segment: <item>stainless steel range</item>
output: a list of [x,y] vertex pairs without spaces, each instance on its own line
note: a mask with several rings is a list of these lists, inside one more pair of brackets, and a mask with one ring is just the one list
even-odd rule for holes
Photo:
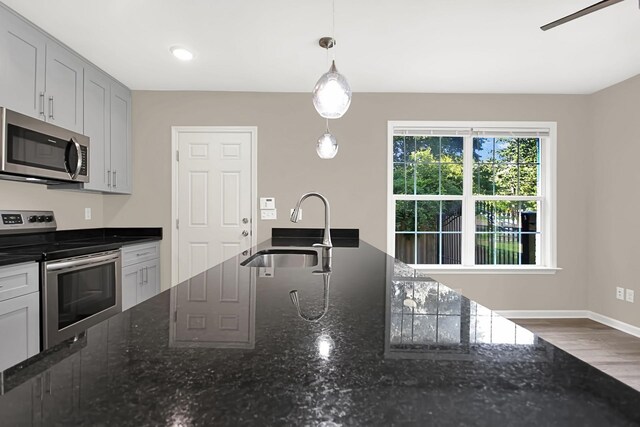
[[[53,241],[43,238],[48,233],[56,230],[55,215],[50,211],[0,211],[1,222],[0,227],[0,234],[30,234],[28,241],[16,240],[16,244],[10,248],[0,248],[0,252],[10,250],[14,254],[40,254],[41,328],[42,348],[46,349],[58,343],[81,333],[89,327],[106,319],[122,311],[121,272],[121,250],[95,251],[88,245],[82,247],[82,243]],[[42,242],[34,242],[34,233],[39,233],[43,236]],[[68,256],[71,251],[74,256]]]

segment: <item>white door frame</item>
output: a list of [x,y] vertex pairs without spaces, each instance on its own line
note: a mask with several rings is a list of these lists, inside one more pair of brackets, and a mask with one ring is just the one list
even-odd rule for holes
[[257,232],[257,154],[257,126],[172,126],[172,155],[171,168],[172,184],[171,249],[171,285],[172,287],[178,284],[178,261],[179,247],[177,223],[178,213],[178,161],[177,157],[178,147],[178,137],[181,132],[240,132],[244,133],[249,132],[251,136],[251,213],[252,217],[251,222],[251,247],[256,246]]

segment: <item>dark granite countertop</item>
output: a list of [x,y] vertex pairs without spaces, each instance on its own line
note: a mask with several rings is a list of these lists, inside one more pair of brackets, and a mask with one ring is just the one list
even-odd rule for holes
[[34,234],[24,234],[0,236],[0,266],[24,262],[66,258],[84,254],[88,252],[99,252],[112,250],[120,248],[124,245],[141,243],[162,239],[162,228],[132,228],[106,228],[67,230]]
[[[61,345],[5,372],[0,407],[0,425],[82,425],[127,426],[156,425],[296,425],[577,426],[631,426],[640,424],[640,393],[575,358],[511,322],[399,262],[361,241],[357,247],[333,248],[331,261],[319,259],[318,266],[306,268],[279,268],[262,270],[239,266],[239,258],[233,258],[90,329],[76,343]],[[293,306],[289,291],[296,289],[301,313]],[[311,323],[303,318],[322,318]]]

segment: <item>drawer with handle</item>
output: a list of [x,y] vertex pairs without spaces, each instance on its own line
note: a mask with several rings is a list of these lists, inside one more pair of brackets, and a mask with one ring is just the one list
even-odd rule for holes
[[148,260],[159,258],[159,242],[152,242],[150,243],[146,243],[123,246],[122,251],[122,262],[124,267]]
[[38,263],[34,262],[23,263],[0,267],[0,301],[7,300],[16,297],[39,291],[39,274]]

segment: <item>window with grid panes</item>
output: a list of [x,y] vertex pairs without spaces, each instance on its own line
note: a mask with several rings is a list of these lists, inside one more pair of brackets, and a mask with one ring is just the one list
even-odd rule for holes
[[555,154],[555,123],[547,123],[444,123],[389,122],[390,147],[389,184],[390,194],[389,251],[405,263],[417,266],[477,267],[482,266],[524,266],[555,267],[553,228],[554,212],[553,199],[555,164],[552,159]]

